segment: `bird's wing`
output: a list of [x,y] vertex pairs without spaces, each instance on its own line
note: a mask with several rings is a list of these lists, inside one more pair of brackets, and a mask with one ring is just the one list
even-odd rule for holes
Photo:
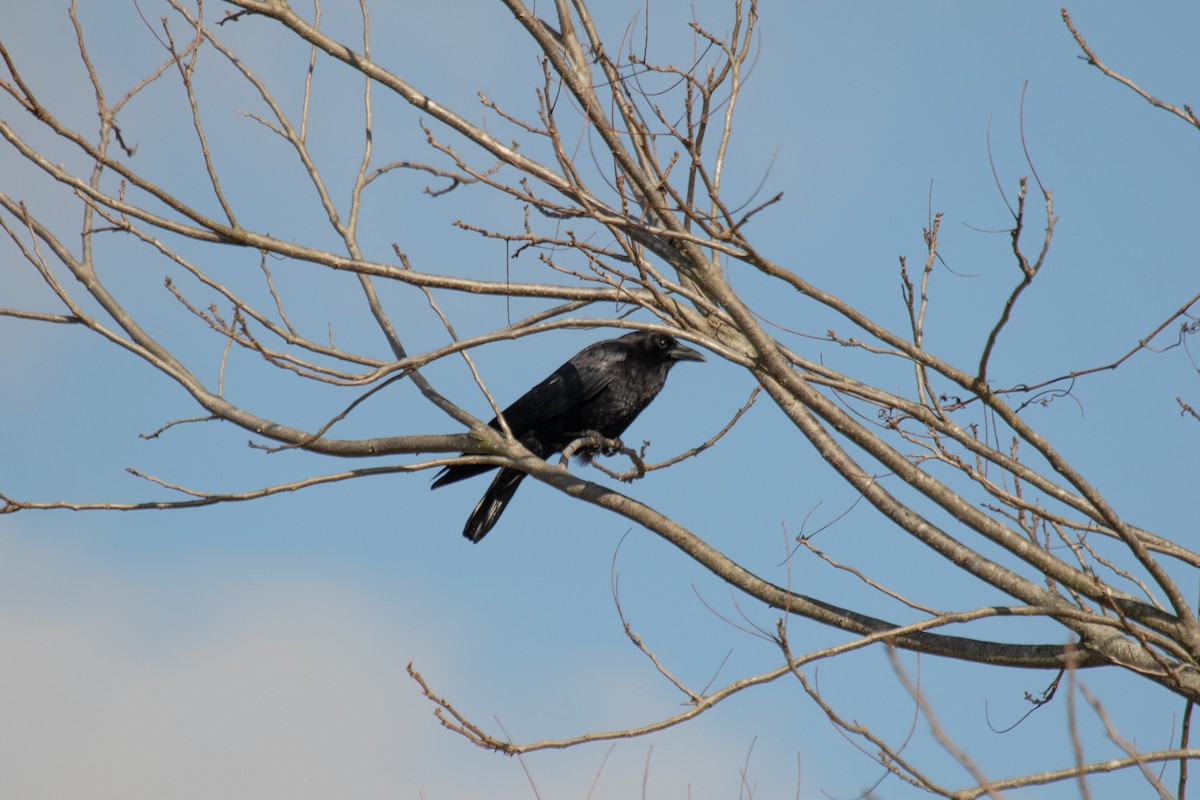
[[504,410],[505,420],[518,438],[538,425],[589,401],[606,388],[615,375],[612,366],[625,358],[625,348],[609,346],[613,343],[605,341],[586,348],[544,380],[535,386]]

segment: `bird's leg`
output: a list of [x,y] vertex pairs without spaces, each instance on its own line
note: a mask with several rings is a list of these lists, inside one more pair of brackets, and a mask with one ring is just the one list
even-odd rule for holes
[[640,454],[629,448],[622,446],[612,455],[621,454],[628,456],[633,465],[631,469],[620,473],[610,470],[598,462],[593,462],[592,466],[613,478],[628,483],[645,476],[647,469],[646,465]]
[[604,438],[599,451],[606,457],[612,457],[624,452],[633,452],[624,446],[623,441],[619,438]]
[[[646,471],[646,466],[640,454],[624,445],[621,439],[606,437],[594,430],[583,433],[563,449],[559,467],[566,469],[570,456],[577,455],[581,462],[589,463],[608,475],[624,482],[628,482],[643,477]],[[591,460],[597,453],[610,457],[622,454],[628,456],[633,463],[633,469],[623,473],[617,473]]]
[[572,455],[577,455],[581,462],[589,463],[597,452],[602,452],[605,456],[610,456],[620,451],[623,446],[619,439],[610,439],[595,431],[584,431],[564,448],[560,460],[560,465],[565,468]]

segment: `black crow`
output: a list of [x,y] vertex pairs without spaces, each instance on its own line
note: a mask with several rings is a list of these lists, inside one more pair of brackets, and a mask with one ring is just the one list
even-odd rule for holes
[[[659,332],[636,331],[618,338],[592,343],[503,411],[503,415],[515,439],[542,460],[564,449],[572,442],[591,433],[615,440],[662,389],[669,369],[677,360],[706,361],[702,354]],[[499,472],[465,524],[463,535],[472,542],[479,542],[491,529],[527,474],[505,466]],[[437,488],[496,468],[488,465],[448,466],[439,473],[430,488]],[[586,459],[594,455],[594,450],[582,447],[579,457]],[[489,426],[500,431],[498,419],[491,420]]]

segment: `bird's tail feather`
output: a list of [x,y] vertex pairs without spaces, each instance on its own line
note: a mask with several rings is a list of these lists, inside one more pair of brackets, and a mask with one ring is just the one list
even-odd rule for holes
[[490,531],[513,496],[521,481],[526,477],[526,473],[503,467],[494,479],[483,497],[473,510],[464,527],[463,536],[476,544]]
[[496,468],[494,465],[460,465],[448,466],[439,471],[431,485],[432,489],[460,481],[483,473]]

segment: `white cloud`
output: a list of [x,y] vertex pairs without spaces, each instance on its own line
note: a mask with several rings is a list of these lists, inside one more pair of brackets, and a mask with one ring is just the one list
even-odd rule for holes
[[[395,648],[380,635],[364,598],[329,576],[193,574],[180,587],[161,586],[63,552],[30,552],[7,546],[0,569],[8,598],[0,612],[0,632],[6,644],[0,699],[5,721],[0,737],[7,767],[0,774],[0,794],[11,797],[224,797],[248,795],[302,797],[386,794],[401,782],[413,713],[427,713],[406,688]],[[153,603],[179,604],[167,619]]]
[[[414,600],[401,620],[392,618],[402,586],[384,602],[341,574],[291,566],[252,570],[236,564],[168,565],[160,572],[64,543],[14,534],[0,546],[0,637],[6,646],[0,669],[0,751],[5,754],[0,796],[51,798],[261,798],[535,796],[518,761],[480,750],[439,727],[403,667],[416,654],[427,677],[448,690],[489,698],[511,708],[503,677],[489,669],[489,655],[457,640],[451,613]],[[542,797],[586,797],[599,769],[596,800],[639,793],[647,758],[652,795],[676,795],[691,785],[694,797],[727,796],[737,791],[737,771],[754,734],[709,725],[620,744],[601,771],[608,745],[530,755],[526,760]],[[543,693],[561,696],[559,728],[566,728],[593,703],[611,706],[612,689],[602,682],[620,679],[621,671],[589,663],[569,679],[533,689],[530,705],[544,705]],[[633,685],[625,692],[629,721],[645,721],[664,710],[661,703]],[[492,727],[486,706],[477,721]]]

